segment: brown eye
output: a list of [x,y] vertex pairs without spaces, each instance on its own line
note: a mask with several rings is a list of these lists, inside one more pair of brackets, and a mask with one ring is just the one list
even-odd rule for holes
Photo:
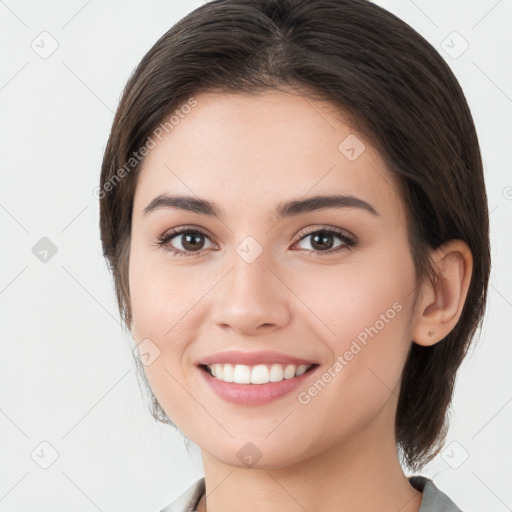
[[312,247],[317,250],[331,249],[334,244],[333,238],[335,237],[332,234],[324,232],[317,232],[317,233],[310,235]]
[[183,233],[174,237],[181,237],[181,244],[184,249],[188,251],[192,251],[201,250],[204,245],[204,235],[200,233],[192,232],[186,232],[188,233]]
[[[329,254],[336,253],[344,249],[350,248],[356,245],[356,241],[341,231],[330,228],[324,228],[311,231],[301,238],[298,243],[305,241],[309,239],[310,248],[304,246],[303,248],[313,254]],[[335,240],[337,239],[341,242],[335,245]]]
[[174,230],[163,235],[159,240],[158,245],[163,246],[175,254],[178,254],[188,256],[193,256],[202,252],[205,248],[205,240],[209,241],[210,240],[207,234],[199,230],[190,228],[188,229]]

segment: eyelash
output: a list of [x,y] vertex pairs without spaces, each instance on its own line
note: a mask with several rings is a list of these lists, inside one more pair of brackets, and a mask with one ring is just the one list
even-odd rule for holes
[[[356,240],[347,235],[344,231],[336,228],[326,227],[320,228],[309,228],[294,244],[298,243],[310,236],[314,234],[321,233],[331,235],[336,235],[344,244],[337,248],[326,251],[305,250],[311,255],[318,256],[331,255],[345,249],[351,249],[357,245]],[[165,233],[159,237],[155,245],[161,247],[179,257],[193,257],[202,254],[206,249],[198,251],[183,251],[172,246],[168,243],[174,238],[187,233],[201,234],[210,239],[209,235],[201,229],[197,228],[180,228]]]

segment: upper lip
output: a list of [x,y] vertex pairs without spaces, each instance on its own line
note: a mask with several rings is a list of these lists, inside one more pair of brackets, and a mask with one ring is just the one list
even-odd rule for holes
[[260,364],[289,364],[300,365],[317,364],[312,361],[291,356],[283,353],[272,351],[254,351],[250,352],[242,351],[231,351],[219,352],[203,358],[196,364],[201,365],[210,365],[218,363],[243,364],[250,366]]

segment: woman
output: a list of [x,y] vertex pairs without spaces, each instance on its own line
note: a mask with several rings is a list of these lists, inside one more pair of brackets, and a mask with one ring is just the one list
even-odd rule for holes
[[120,312],[137,345],[139,372],[151,390],[153,416],[174,426],[201,448],[205,475],[164,511],[294,510],[339,511],[395,510],[403,512],[458,511],[457,506],[428,479],[419,475],[407,478],[402,467],[417,471],[442,449],[447,427],[446,417],[457,372],[484,314],[490,265],[487,201],[478,141],[471,115],[458,81],[438,53],[412,28],[382,8],[363,0],[214,0],[193,11],[169,30],[147,53],[128,82],[117,111],[103,161],[99,196],[102,245],[114,276]]

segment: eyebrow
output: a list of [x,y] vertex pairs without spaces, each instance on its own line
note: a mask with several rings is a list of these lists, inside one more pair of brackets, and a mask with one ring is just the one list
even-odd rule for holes
[[[359,208],[376,216],[380,216],[373,206],[367,202],[357,197],[350,195],[318,195],[303,199],[296,199],[279,203],[276,210],[277,220],[319,210],[338,208]],[[226,216],[225,211],[220,208],[216,203],[203,199],[190,196],[186,196],[161,194],[152,200],[148,206],[144,209],[143,213],[148,214],[153,211],[165,208],[182,210],[191,212],[202,215],[224,219]]]

